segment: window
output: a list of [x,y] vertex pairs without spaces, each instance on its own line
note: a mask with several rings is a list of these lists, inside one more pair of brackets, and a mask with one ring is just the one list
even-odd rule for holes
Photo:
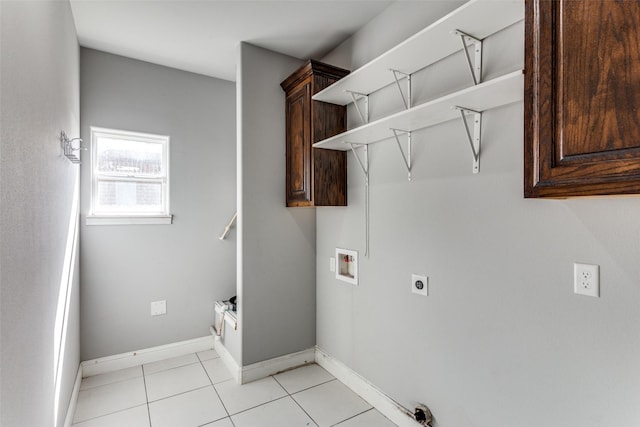
[[169,137],[165,136],[91,127],[91,210],[86,224],[119,224],[172,223],[169,210]]

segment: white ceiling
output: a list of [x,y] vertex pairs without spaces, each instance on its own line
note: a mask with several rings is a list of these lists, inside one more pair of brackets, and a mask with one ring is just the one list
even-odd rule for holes
[[236,75],[235,68],[238,43],[243,41],[301,59],[318,59],[356,31],[387,7],[394,0],[198,0],[70,0],[80,45],[91,48],[188,71],[234,81]]

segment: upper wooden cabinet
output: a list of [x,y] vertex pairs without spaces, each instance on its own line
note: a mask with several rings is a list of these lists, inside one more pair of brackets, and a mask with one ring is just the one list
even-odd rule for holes
[[525,0],[525,86],[524,103],[525,125],[525,197],[563,197],[623,194],[640,194],[640,2],[633,0],[612,1],[608,0]]
[[312,144],[346,130],[346,107],[312,100],[313,95],[348,74],[349,71],[315,61],[309,60],[280,84],[286,94],[286,202],[288,207],[301,206],[347,206],[347,160],[345,152],[312,148]]

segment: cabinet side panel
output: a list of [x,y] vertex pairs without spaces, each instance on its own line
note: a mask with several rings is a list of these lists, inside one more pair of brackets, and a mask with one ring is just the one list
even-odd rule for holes
[[553,169],[556,150],[554,144],[556,132],[556,104],[555,99],[556,91],[554,85],[556,70],[553,60],[555,45],[554,32],[556,12],[551,2],[536,0],[525,0],[525,76],[524,99],[524,145],[525,197],[539,197],[541,189],[548,183],[548,172]]
[[[314,164],[314,172],[313,199],[316,206],[347,206],[347,161],[346,152],[313,148]],[[317,142],[346,130],[346,107],[315,101],[313,101],[313,142]]]
[[[313,101],[313,109],[312,113],[313,119],[313,129],[312,142],[314,143],[333,136],[339,133],[346,131],[346,108],[347,107],[318,101]],[[325,76],[314,76],[314,83],[313,92],[316,93],[337,81],[338,79]]]
[[[315,206],[347,206],[347,161],[346,152],[333,150],[313,149],[314,163],[314,173],[313,198]],[[346,131],[346,107],[317,101],[313,101],[312,113],[313,127],[312,141],[314,143]],[[314,76],[314,92],[328,86],[338,79],[334,78],[320,75],[322,76]]]
[[343,151],[339,151],[320,149],[313,149],[314,155],[314,173],[316,182],[329,183],[331,185],[316,185],[314,188],[314,198],[316,206],[347,206],[347,184],[346,180],[347,168],[347,153]]

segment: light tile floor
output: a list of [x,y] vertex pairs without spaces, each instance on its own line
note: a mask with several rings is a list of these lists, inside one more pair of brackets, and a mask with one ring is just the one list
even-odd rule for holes
[[73,427],[196,427],[200,426],[219,427],[389,427],[396,426],[317,364],[312,364],[243,385],[236,384],[216,352],[210,350],[105,374],[84,378],[81,384],[73,423]]

